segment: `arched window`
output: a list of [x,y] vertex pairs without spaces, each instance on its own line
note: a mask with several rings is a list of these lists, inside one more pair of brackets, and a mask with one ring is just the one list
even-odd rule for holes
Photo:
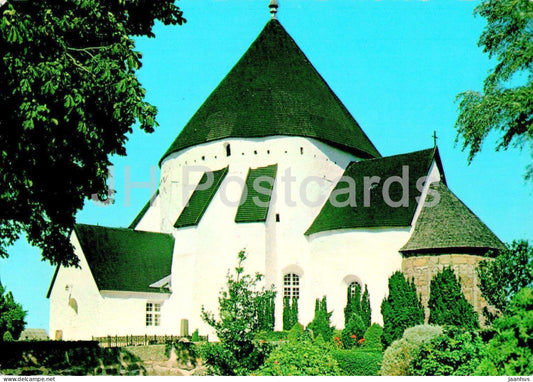
[[285,274],[284,277],[284,298],[294,299],[298,299],[300,294],[299,282],[299,278],[300,278],[297,274],[291,273],[289,274]]
[[354,298],[356,295],[360,296],[361,292],[361,286],[358,282],[354,281],[350,283],[348,287],[348,291],[350,298]]

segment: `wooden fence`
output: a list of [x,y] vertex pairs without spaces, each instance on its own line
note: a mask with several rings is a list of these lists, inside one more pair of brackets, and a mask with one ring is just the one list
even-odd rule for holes
[[[181,338],[186,338],[191,340],[191,336],[184,337],[180,336],[172,335],[132,335],[120,336],[114,335],[116,336],[94,337],[93,336],[92,340],[98,342],[101,347],[117,347],[132,346],[145,345],[164,344],[178,340]],[[199,336],[200,341],[208,341],[208,336]]]

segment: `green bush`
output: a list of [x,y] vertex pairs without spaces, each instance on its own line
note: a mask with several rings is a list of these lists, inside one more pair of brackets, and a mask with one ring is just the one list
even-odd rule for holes
[[364,340],[365,340],[362,344],[362,349],[369,351],[376,351],[383,352],[382,337],[383,329],[379,324],[374,323],[368,328],[364,334]]
[[[218,319],[211,312],[206,312],[202,305],[202,317],[204,321],[214,328],[220,341],[219,347],[211,346],[204,347],[204,358],[210,373],[218,375],[242,375],[256,369],[261,365],[268,354],[269,344],[265,341],[256,341],[255,337],[261,328],[260,317],[265,301],[269,301],[275,293],[272,289],[268,290],[259,290],[257,285],[263,276],[256,273],[254,277],[243,273],[243,263],[246,258],[245,251],[240,251],[238,258],[238,264],[235,269],[236,275],[227,274],[227,288],[221,291],[218,299],[219,305]],[[213,354],[207,354],[213,350]]]
[[524,288],[516,293],[510,303],[505,315],[495,320],[494,325],[497,334],[489,341],[486,351],[486,356],[482,361],[476,372],[477,375],[496,375],[529,376],[533,374],[533,293],[532,288]]
[[409,375],[409,366],[411,362],[413,354],[423,343],[431,341],[435,337],[440,336],[443,332],[442,327],[429,325],[419,325],[414,327],[406,329],[401,339],[395,341],[386,349],[379,374],[383,376],[390,376]]
[[461,290],[461,286],[452,268],[446,267],[432,278],[430,285],[430,294],[428,303],[428,307],[430,311],[429,324],[442,325],[452,325],[462,327],[468,329],[475,329],[479,328],[478,317],[472,306],[466,299]]
[[26,324],[25,319],[27,312],[22,309],[22,305],[16,302],[15,301],[11,292],[7,291],[0,281],[0,340],[11,341],[18,339]]
[[298,321],[298,298],[283,298],[283,330],[290,330]]
[[332,352],[333,356],[341,369],[342,375],[349,376],[376,376],[380,368],[380,365],[383,358],[383,352],[364,351],[353,349],[351,350],[336,350]]
[[322,301],[316,298],[315,310],[315,314],[313,320],[308,324],[307,330],[311,331],[314,337],[322,336],[323,339],[328,342],[331,340],[332,334],[334,329],[331,325],[330,320],[332,313],[327,311],[327,304],[326,297],[323,297]]
[[255,339],[258,340],[273,342],[287,339],[288,331],[261,331],[256,334]]
[[[494,259],[487,260],[480,262],[476,270],[479,277],[479,286],[483,296],[489,304],[495,307],[500,312],[505,313],[512,298],[518,291],[525,287],[531,287],[533,284],[533,246],[526,240],[516,240],[507,245],[507,249],[503,251]],[[492,322],[495,316],[486,309],[484,309],[484,315],[487,320],[486,323]]]
[[259,370],[251,375],[272,376],[330,376],[341,375],[341,370],[332,354],[332,348],[325,343],[320,337],[314,341],[304,337],[296,341],[286,341],[281,343],[273,349],[263,365]]
[[363,338],[366,328],[366,326],[360,316],[354,313],[346,326],[343,330],[341,336],[341,340],[344,348],[349,349],[357,346],[359,341]]
[[191,339],[192,342],[198,342],[200,341],[199,332],[197,328],[192,334]]
[[363,294],[361,296],[361,286],[357,283],[355,283],[355,292],[353,297],[349,286],[347,289],[347,303],[344,309],[344,323],[345,327],[348,325],[349,321],[354,314],[359,315],[363,321],[365,325],[365,329],[370,326],[371,320],[371,311],[369,297],[369,295],[366,284]]
[[406,329],[424,323],[424,310],[417,293],[415,285],[410,281],[406,280],[402,272],[397,271],[388,279],[388,287],[389,293],[387,298],[383,300],[381,307],[381,311],[384,323],[382,341],[385,347],[389,346],[394,340],[401,338]]
[[473,375],[483,356],[485,346],[480,336],[475,332],[470,332],[454,326],[445,328],[443,334],[434,338],[429,342],[422,344],[413,356],[409,367],[410,375],[425,376],[468,376]]
[[305,332],[305,331],[302,325],[298,323],[296,323],[287,334],[287,340],[291,342],[297,342],[304,339],[310,339],[309,333]]

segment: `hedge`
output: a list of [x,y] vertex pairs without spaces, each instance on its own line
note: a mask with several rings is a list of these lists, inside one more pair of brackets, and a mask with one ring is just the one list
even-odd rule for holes
[[380,368],[383,357],[383,353],[374,351],[350,350],[334,350],[332,354],[342,371],[342,375],[351,376],[376,376]]

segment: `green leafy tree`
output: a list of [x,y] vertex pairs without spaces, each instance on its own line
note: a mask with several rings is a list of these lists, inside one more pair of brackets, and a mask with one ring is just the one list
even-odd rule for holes
[[469,376],[474,374],[485,352],[485,345],[479,335],[475,331],[471,332],[461,328],[452,326],[445,328],[443,334],[434,338],[429,342],[423,343],[415,352],[409,366],[409,375],[422,376]]
[[[483,92],[467,91],[458,95],[460,112],[456,124],[458,132],[457,140],[462,137],[464,149],[469,148],[469,162],[480,151],[483,141],[490,131],[494,130],[503,132],[496,149],[507,149],[511,144],[521,148],[528,145],[533,148],[533,30],[531,26],[533,19],[533,3],[529,0],[488,0],[480,3],[473,12],[487,19],[487,25],[480,38],[478,44],[490,58],[495,58],[497,63],[494,69],[484,81]],[[533,177],[533,166],[529,165],[525,179]]]
[[[477,271],[479,278],[479,286],[483,296],[487,302],[496,308],[501,312],[506,312],[509,302],[516,293],[523,288],[533,286],[533,247],[525,240],[515,240],[508,246],[507,250],[503,251],[493,260],[487,260],[480,262]],[[495,317],[486,307],[483,312],[489,323],[492,322]]]
[[383,328],[378,324],[374,323],[366,330],[363,337],[365,340],[361,347],[367,351],[374,351],[383,352],[383,347],[382,342]]
[[5,341],[16,339],[18,339],[26,324],[25,319],[27,312],[23,310],[21,305],[15,302],[11,292],[8,292],[0,282],[0,338]]
[[474,329],[479,328],[478,317],[472,306],[466,299],[461,290],[461,286],[452,268],[446,267],[432,278],[430,285],[430,294],[428,303],[428,307],[430,311],[429,323],[439,325],[452,325],[462,327],[469,329]]
[[135,74],[141,66],[141,53],[135,50],[133,36],[154,36],[152,29],[156,21],[169,25],[183,24],[182,12],[173,0],[145,1],[100,0],[26,1],[8,0],[0,5],[0,103],[4,112],[0,115],[0,238],[0,257],[7,257],[6,247],[14,243],[24,233],[29,243],[42,249],[43,258],[54,264],[72,265],[78,263],[68,237],[74,225],[76,212],[81,209],[86,198],[96,195],[104,201],[111,193],[106,184],[110,155],[125,155],[125,142],[134,125],[147,132],[152,132],[155,126],[156,107],[145,101],[145,92]]
[[331,325],[330,321],[332,313],[327,311],[327,301],[325,295],[322,300],[316,299],[315,310],[315,314],[312,322],[308,325],[307,329],[313,332],[314,337],[321,336],[325,341],[330,342],[334,329]]
[[529,376],[533,375],[533,290],[530,288],[524,288],[516,293],[510,303],[506,313],[495,321],[493,326],[496,331],[496,335],[489,341],[486,352],[486,356],[482,361],[476,372],[477,375],[509,375]]
[[246,259],[245,251],[240,251],[238,257],[238,264],[235,270],[235,276],[228,272],[226,289],[222,290],[218,299],[219,307],[218,319],[212,313],[207,312],[202,305],[202,319],[214,329],[221,343],[207,346],[203,352],[204,359],[214,373],[220,375],[242,375],[258,368],[263,362],[268,353],[268,344],[253,339],[260,330],[260,317],[265,300],[271,299],[276,293],[271,289],[267,290],[263,289],[258,290],[257,284],[261,281],[262,275],[257,273],[253,276],[244,273],[243,263]]
[[416,287],[410,280],[406,280],[402,272],[397,271],[389,278],[388,283],[389,294],[387,298],[383,300],[381,307],[381,311],[384,323],[382,340],[385,347],[389,346],[393,341],[402,337],[404,330],[410,327],[424,323],[424,309],[417,295]]

